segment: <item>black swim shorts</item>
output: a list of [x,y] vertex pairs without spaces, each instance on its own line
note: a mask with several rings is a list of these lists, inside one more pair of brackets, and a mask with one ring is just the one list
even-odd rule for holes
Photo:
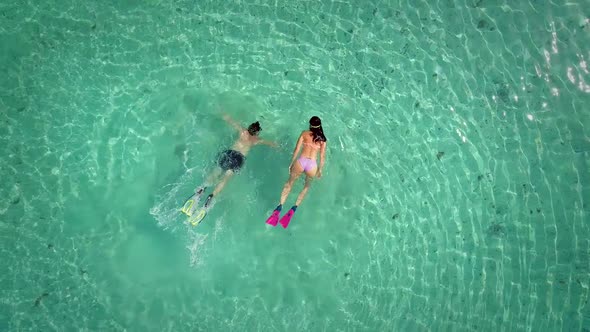
[[219,155],[218,162],[219,167],[225,171],[230,170],[235,172],[239,170],[242,166],[244,164],[245,158],[243,154],[237,151],[233,150],[225,150]]

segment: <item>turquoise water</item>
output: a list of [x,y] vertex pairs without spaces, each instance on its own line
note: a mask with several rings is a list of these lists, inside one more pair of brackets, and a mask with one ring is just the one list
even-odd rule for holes
[[[590,331],[590,72],[590,4],[586,1],[557,2],[443,1],[144,1],[9,1],[0,2],[0,190],[0,331]],[[280,142],[280,149],[254,148],[242,173],[232,179],[203,224],[196,228],[185,226],[177,208],[207,174],[218,151],[232,143],[232,132],[219,116],[221,108],[244,124],[260,119],[264,137]],[[315,183],[287,230],[263,224],[277,203],[295,140],[311,115],[322,117],[329,146],[324,177]],[[299,182],[287,204],[292,204],[303,184]]]

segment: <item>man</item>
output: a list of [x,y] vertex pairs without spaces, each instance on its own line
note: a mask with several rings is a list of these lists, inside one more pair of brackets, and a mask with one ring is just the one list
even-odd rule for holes
[[[215,171],[209,175],[204,185],[198,188],[195,193],[183,206],[182,211],[190,217],[191,224],[196,225],[205,217],[207,210],[213,199],[221,192],[228,181],[234,173],[238,172],[245,162],[245,157],[253,146],[263,144],[273,147],[277,147],[276,143],[260,139],[258,135],[262,129],[258,121],[251,124],[247,129],[242,127],[229,116],[224,114],[223,119],[239,132],[239,136],[231,148],[220,153],[218,157],[218,166]],[[193,216],[199,200],[208,187],[213,185],[217,183],[213,191],[207,198],[203,208],[197,214]],[[219,181],[220,176],[222,176],[221,180]]]

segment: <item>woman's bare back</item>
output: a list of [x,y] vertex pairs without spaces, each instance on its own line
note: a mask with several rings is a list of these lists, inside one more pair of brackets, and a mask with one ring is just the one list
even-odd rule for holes
[[325,143],[321,142],[313,142],[313,135],[311,131],[304,131],[301,135],[303,139],[303,144],[302,151],[300,156],[303,157],[315,160],[317,159],[317,155],[321,148],[321,145]]

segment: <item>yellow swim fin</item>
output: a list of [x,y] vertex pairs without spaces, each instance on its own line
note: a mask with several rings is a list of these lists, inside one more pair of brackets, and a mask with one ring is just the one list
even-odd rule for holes
[[195,200],[191,199],[190,199],[186,201],[184,205],[181,209],[181,212],[190,217],[191,216],[193,211],[192,210],[193,205],[195,205]]
[[205,208],[201,208],[197,213],[190,218],[189,217],[189,222],[192,226],[196,226],[204,219],[207,214],[207,209]]
[[200,198],[203,193],[205,189],[205,188],[201,187],[196,190],[195,194],[194,194],[186,201],[181,209],[181,212],[190,217],[194,212],[194,211],[200,200]]

